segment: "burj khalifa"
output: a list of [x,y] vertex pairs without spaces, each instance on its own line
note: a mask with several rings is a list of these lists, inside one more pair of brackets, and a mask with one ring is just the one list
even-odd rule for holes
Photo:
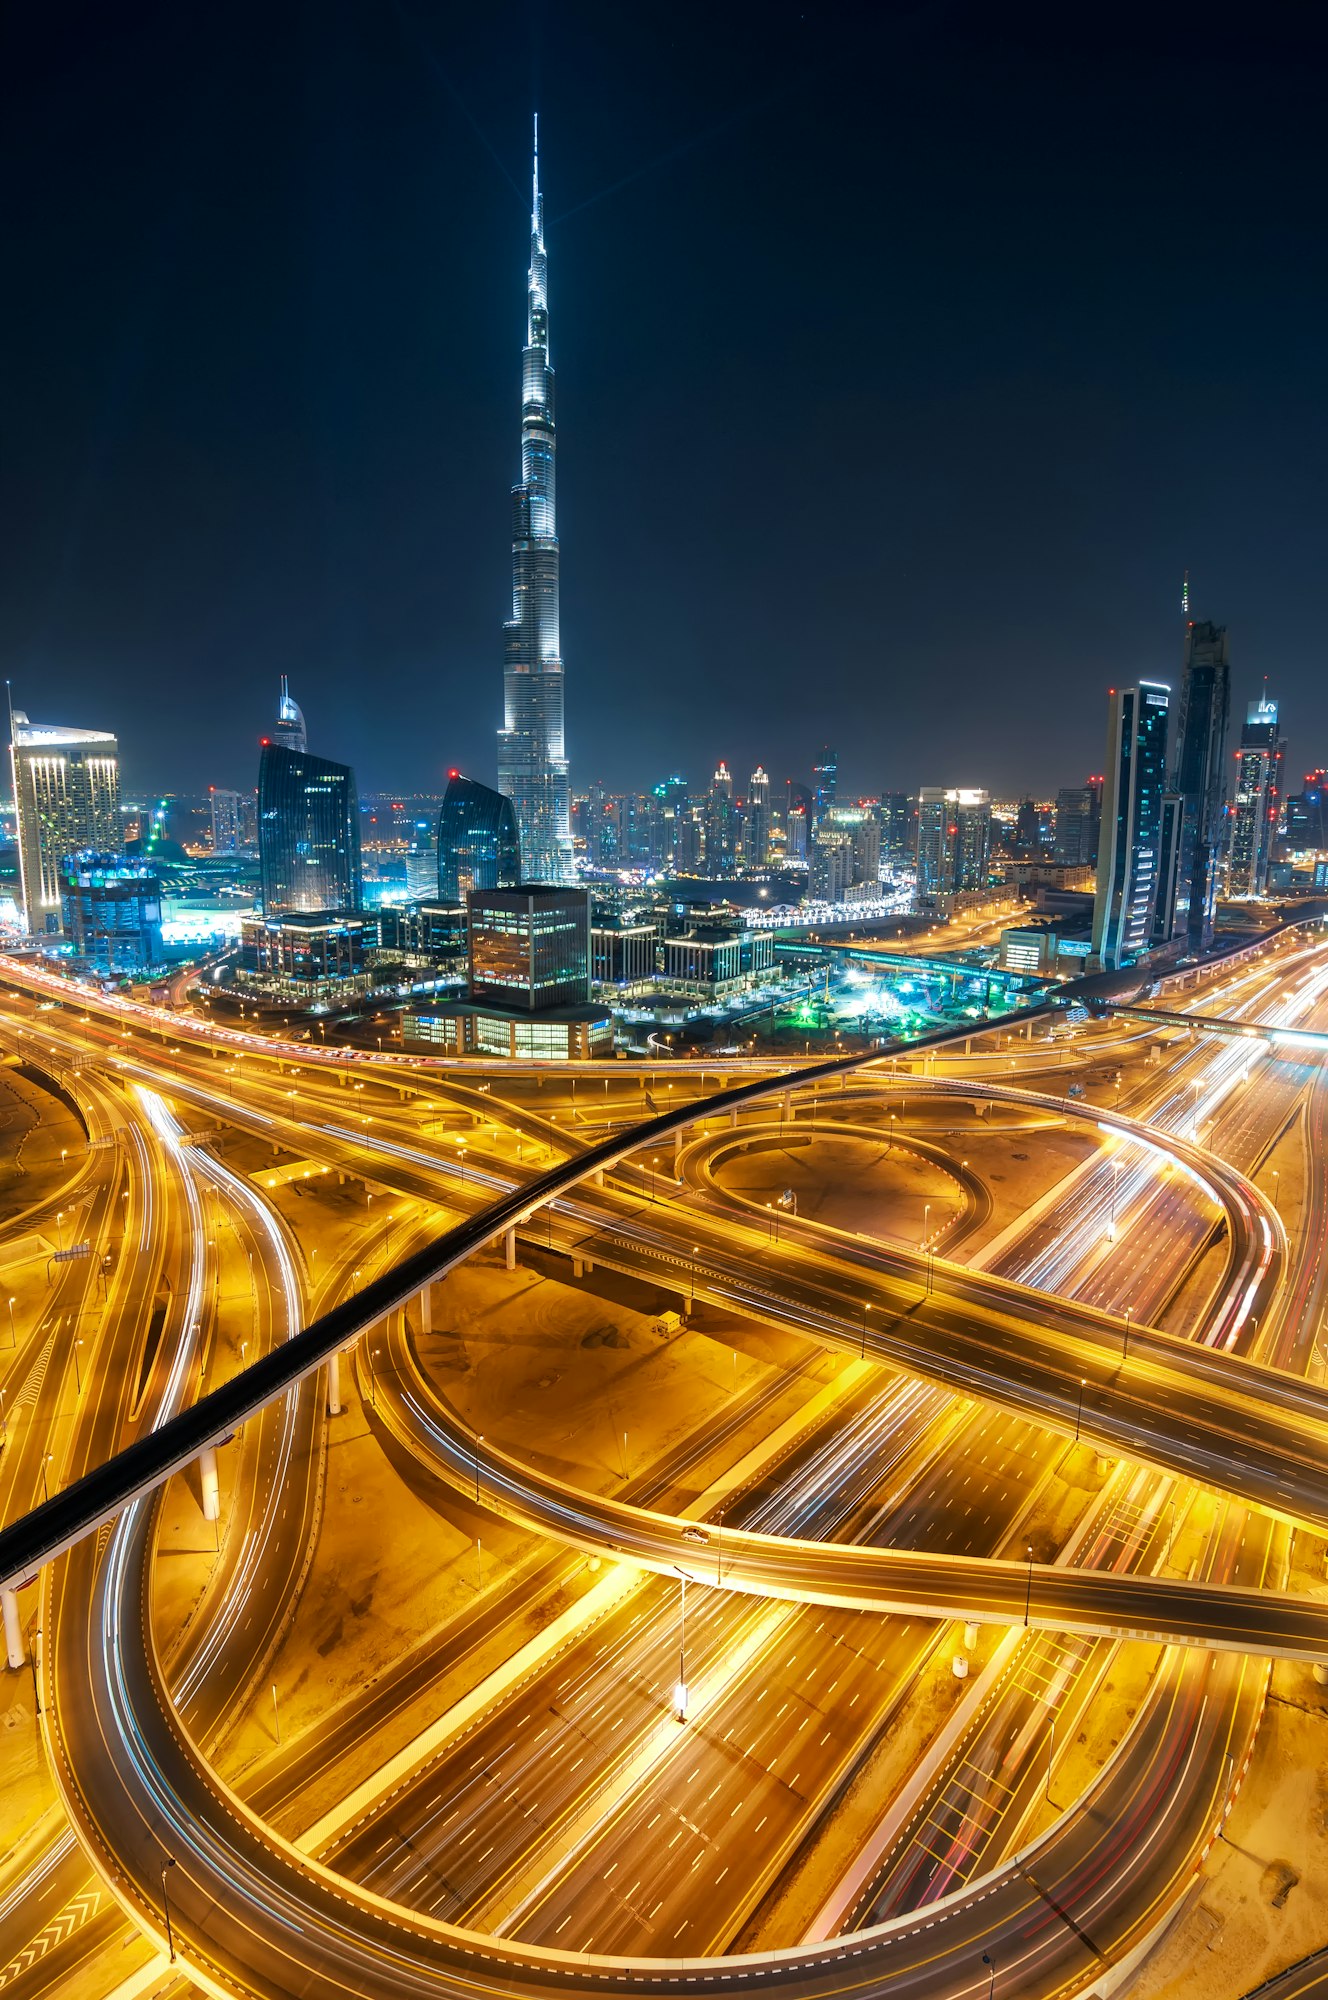
[[498,734],[499,790],[512,800],[519,830],[523,879],[565,884],[573,879],[568,770],[564,739],[564,675],[559,632],[559,549],[556,530],[554,387],[549,357],[547,274],[538,160],[538,122],[536,118],[532,200],[527,337],[523,355],[522,426],[522,478],[513,490],[513,613],[505,625],[504,724]]

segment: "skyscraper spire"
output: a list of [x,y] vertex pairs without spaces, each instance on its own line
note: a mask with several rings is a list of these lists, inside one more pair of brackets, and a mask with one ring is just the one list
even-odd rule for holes
[[538,120],[534,128],[527,339],[523,355],[521,440],[522,478],[513,491],[513,613],[505,625],[504,722],[498,736],[499,790],[512,799],[520,835],[523,876],[532,881],[567,882],[573,879],[568,768],[564,744],[564,691],[559,626],[559,551],[556,527],[555,446],[553,371],[549,363],[547,276],[538,157]]

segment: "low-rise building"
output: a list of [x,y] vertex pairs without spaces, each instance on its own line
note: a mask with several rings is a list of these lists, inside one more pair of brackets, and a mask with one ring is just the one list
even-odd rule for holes
[[664,938],[661,950],[660,984],[664,989],[714,1003],[778,978],[774,936],[768,931],[712,925],[694,925],[686,932]]
[[658,972],[660,928],[655,922],[614,922],[598,921],[591,926],[591,967],[592,987],[602,993],[614,993],[623,997],[644,991],[655,984]]
[[553,1007],[534,1014],[464,1002],[453,1002],[409,1009],[402,1016],[402,1047],[422,1053],[568,1061],[612,1056],[613,1050],[613,1021],[607,1009],[590,1005]]
[[242,924],[238,983],[297,1004],[343,999],[369,990],[372,982],[367,955],[380,941],[378,916],[353,912],[315,911],[246,918]]

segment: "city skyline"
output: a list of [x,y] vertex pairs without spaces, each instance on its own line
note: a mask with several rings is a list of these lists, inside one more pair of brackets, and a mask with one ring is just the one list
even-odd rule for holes
[[[54,90],[87,91],[109,53],[97,35],[75,51],[28,26],[31,93],[10,136],[38,187],[14,272],[27,309],[10,337],[17,420],[5,471],[17,524],[0,632],[18,700],[118,730],[133,786],[238,785],[276,673],[289,672],[323,708],[326,740],[353,752],[366,789],[426,788],[453,765],[493,779],[492,629],[500,618],[515,262],[529,105],[541,106],[561,197],[549,225],[560,274],[565,412],[574,420],[563,485],[574,522],[562,606],[576,677],[572,782],[643,786],[676,767],[697,775],[716,754],[800,774],[822,736],[842,741],[849,790],[939,782],[1049,792],[1079,771],[1109,684],[1178,675],[1180,576],[1189,570],[1193,613],[1230,627],[1245,700],[1267,676],[1285,707],[1292,770],[1321,762],[1322,669],[1301,628],[1296,587],[1322,537],[1317,392],[1303,329],[1318,322],[1317,213],[1301,213],[1295,48],[1187,38],[1189,86],[1242,111],[1249,156],[1194,167],[1158,116],[1173,42],[1164,23],[1130,76],[1123,31],[1085,76],[1072,24],[1036,44],[1002,30],[1002,86],[1026,125],[985,105],[988,30],[972,10],[930,25],[774,16],[755,56],[737,11],[713,38],[711,74],[590,7],[546,38],[538,83],[513,74],[496,29],[357,25],[312,47],[309,121],[294,145],[271,77],[246,73],[251,137],[239,181],[201,141],[171,202],[140,199],[172,124],[163,83],[183,67],[205,132],[243,41],[222,33],[207,82],[189,29],[147,8],[117,59],[143,141],[110,160],[104,206],[45,168]],[[1062,133],[1046,70],[1092,95],[1092,150]],[[1224,311],[1195,318],[1189,272],[1221,269]],[[927,111],[945,89],[964,107],[941,162]],[[891,117],[859,94],[875,58],[888,59]],[[750,334],[761,274],[779,272],[780,308]],[[930,756],[936,687],[948,688],[946,768]],[[992,732],[1007,697],[1038,714],[1038,728]],[[1064,146],[1059,186],[1029,176],[1050,145]],[[1261,191],[1282,218],[1271,239],[1248,219]],[[867,382],[848,367],[871,327],[878,363]],[[261,281],[262,310],[239,317],[236,280]],[[98,311],[70,310],[68,267]],[[759,702],[770,733],[752,742],[747,712]],[[1236,55],[1262,87],[1245,103]]]
[[594,0],[504,8],[59,0],[5,21],[10,201],[1,612],[12,801],[0,795],[0,1798],[0,1981],[18,1999],[365,2000],[1067,2000],[1327,2000],[1328,1435],[1328,689],[1311,589],[1328,521],[1320,328],[1328,301],[1318,54],[1307,16],[785,0],[633,11]]

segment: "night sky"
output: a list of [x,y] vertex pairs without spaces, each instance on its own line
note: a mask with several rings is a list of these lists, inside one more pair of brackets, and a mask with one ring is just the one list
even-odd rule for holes
[[250,784],[283,669],[309,718],[311,747],[354,761],[362,788],[437,788],[449,764],[492,782],[510,582],[508,490],[517,476],[530,113],[540,109],[558,408],[563,634],[573,786],[643,787],[675,768],[703,784],[716,761],[805,778],[821,740],[838,744],[843,791],[949,783],[1045,793],[1101,767],[1107,685],[1179,668],[1183,569],[1194,613],[1231,626],[1235,719],[1263,684],[1283,701],[1292,775],[1328,759],[1324,612],[1328,182],[1318,8],[1182,8],[775,4],[454,6],[399,0],[68,6],[11,7],[2,40],[6,308],[0,322],[0,648],[16,701],[35,718],[115,728],[130,789]]

